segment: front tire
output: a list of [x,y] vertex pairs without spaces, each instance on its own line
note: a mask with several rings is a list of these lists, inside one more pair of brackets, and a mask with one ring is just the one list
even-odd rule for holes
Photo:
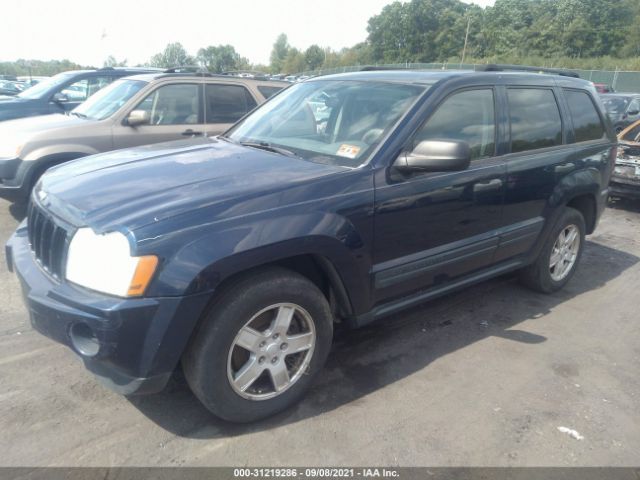
[[332,315],[325,296],[312,282],[297,273],[279,268],[268,268],[235,280],[222,291],[203,318],[182,359],[186,379],[197,398],[216,416],[232,422],[250,422],[270,416],[287,408],[300,400],[326,361],[332,342]]
[[523,284],[535,290],[545,293],[553,293],[564,287],[574,274],[582,254],[585,241],[585,223],[582,214],[573,208],[567,206],[551,232],[535,262],[522,270],[520,277]]

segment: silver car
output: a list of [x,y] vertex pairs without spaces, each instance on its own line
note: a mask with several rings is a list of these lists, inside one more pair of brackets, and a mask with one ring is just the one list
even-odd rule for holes
[[49,167],[80,157],[118,149],[193,137],[217,135],[225,131],[238,120],[269,97],[289,85],[285,82],[265,81],[218,75],[199,75],[179,73],[159,73],[130,76],[117,80],[94,95],[68,114],[48,115],[8,121],[0,124],[0,196],[13,201],[25,201],[39,178]]

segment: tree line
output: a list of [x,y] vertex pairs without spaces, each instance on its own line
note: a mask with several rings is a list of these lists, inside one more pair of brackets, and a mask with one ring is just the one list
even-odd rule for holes
[[[640,2],[636,0],[497,0],[493,6],[484,8],[457,0],[411,0],[407,2],[396,1],[384,7],[380,13],[369,18],[366,39],[356,45],[336,51],[316,44],[302,50],[290,45],[286,34],[280,34],[274,42],[268,65],[254,64],[237,52],[231,44],[203,47],[192,55],[178,42],[168,44],[164,50],[151,57],[145,65],[163,67],[198,65],[217,73],[235,70],[256,70],[273,73],[291,73],[344,66],[386,63],[474,62],[479,63],[500,62],[589,69],[640,69]],[[0,73],[47,75],[81,66],[67,60],[46,62],[21,60],[0,63]],[[120,66],[128,63],[109,56],[103,66]]]

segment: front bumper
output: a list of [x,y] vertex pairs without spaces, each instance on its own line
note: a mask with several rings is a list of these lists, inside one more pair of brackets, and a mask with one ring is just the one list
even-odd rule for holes
[[10,270],[15,271],[20,281],[25,302],[29,312],[32,326],[42,334],[71,348],[81,357],[86,368],[108,387],[123,395],[153,393],[163,389],[178,363],[195,325],[210,297],[210,293],[181,297],[123,299],[95,293],[54,280],[41,269],[35,260],[29,247],[25,221],[8,241],[6,248],[6,258]]

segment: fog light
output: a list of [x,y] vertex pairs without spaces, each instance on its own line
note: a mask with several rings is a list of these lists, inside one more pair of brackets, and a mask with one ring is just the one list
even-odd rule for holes
[[70,330],[70,337],[74,348],[81,354],[88,357],[92,357],[98,354],[100,349],[100,345],[96,336],[92,329],[85,323],[75,323]]

